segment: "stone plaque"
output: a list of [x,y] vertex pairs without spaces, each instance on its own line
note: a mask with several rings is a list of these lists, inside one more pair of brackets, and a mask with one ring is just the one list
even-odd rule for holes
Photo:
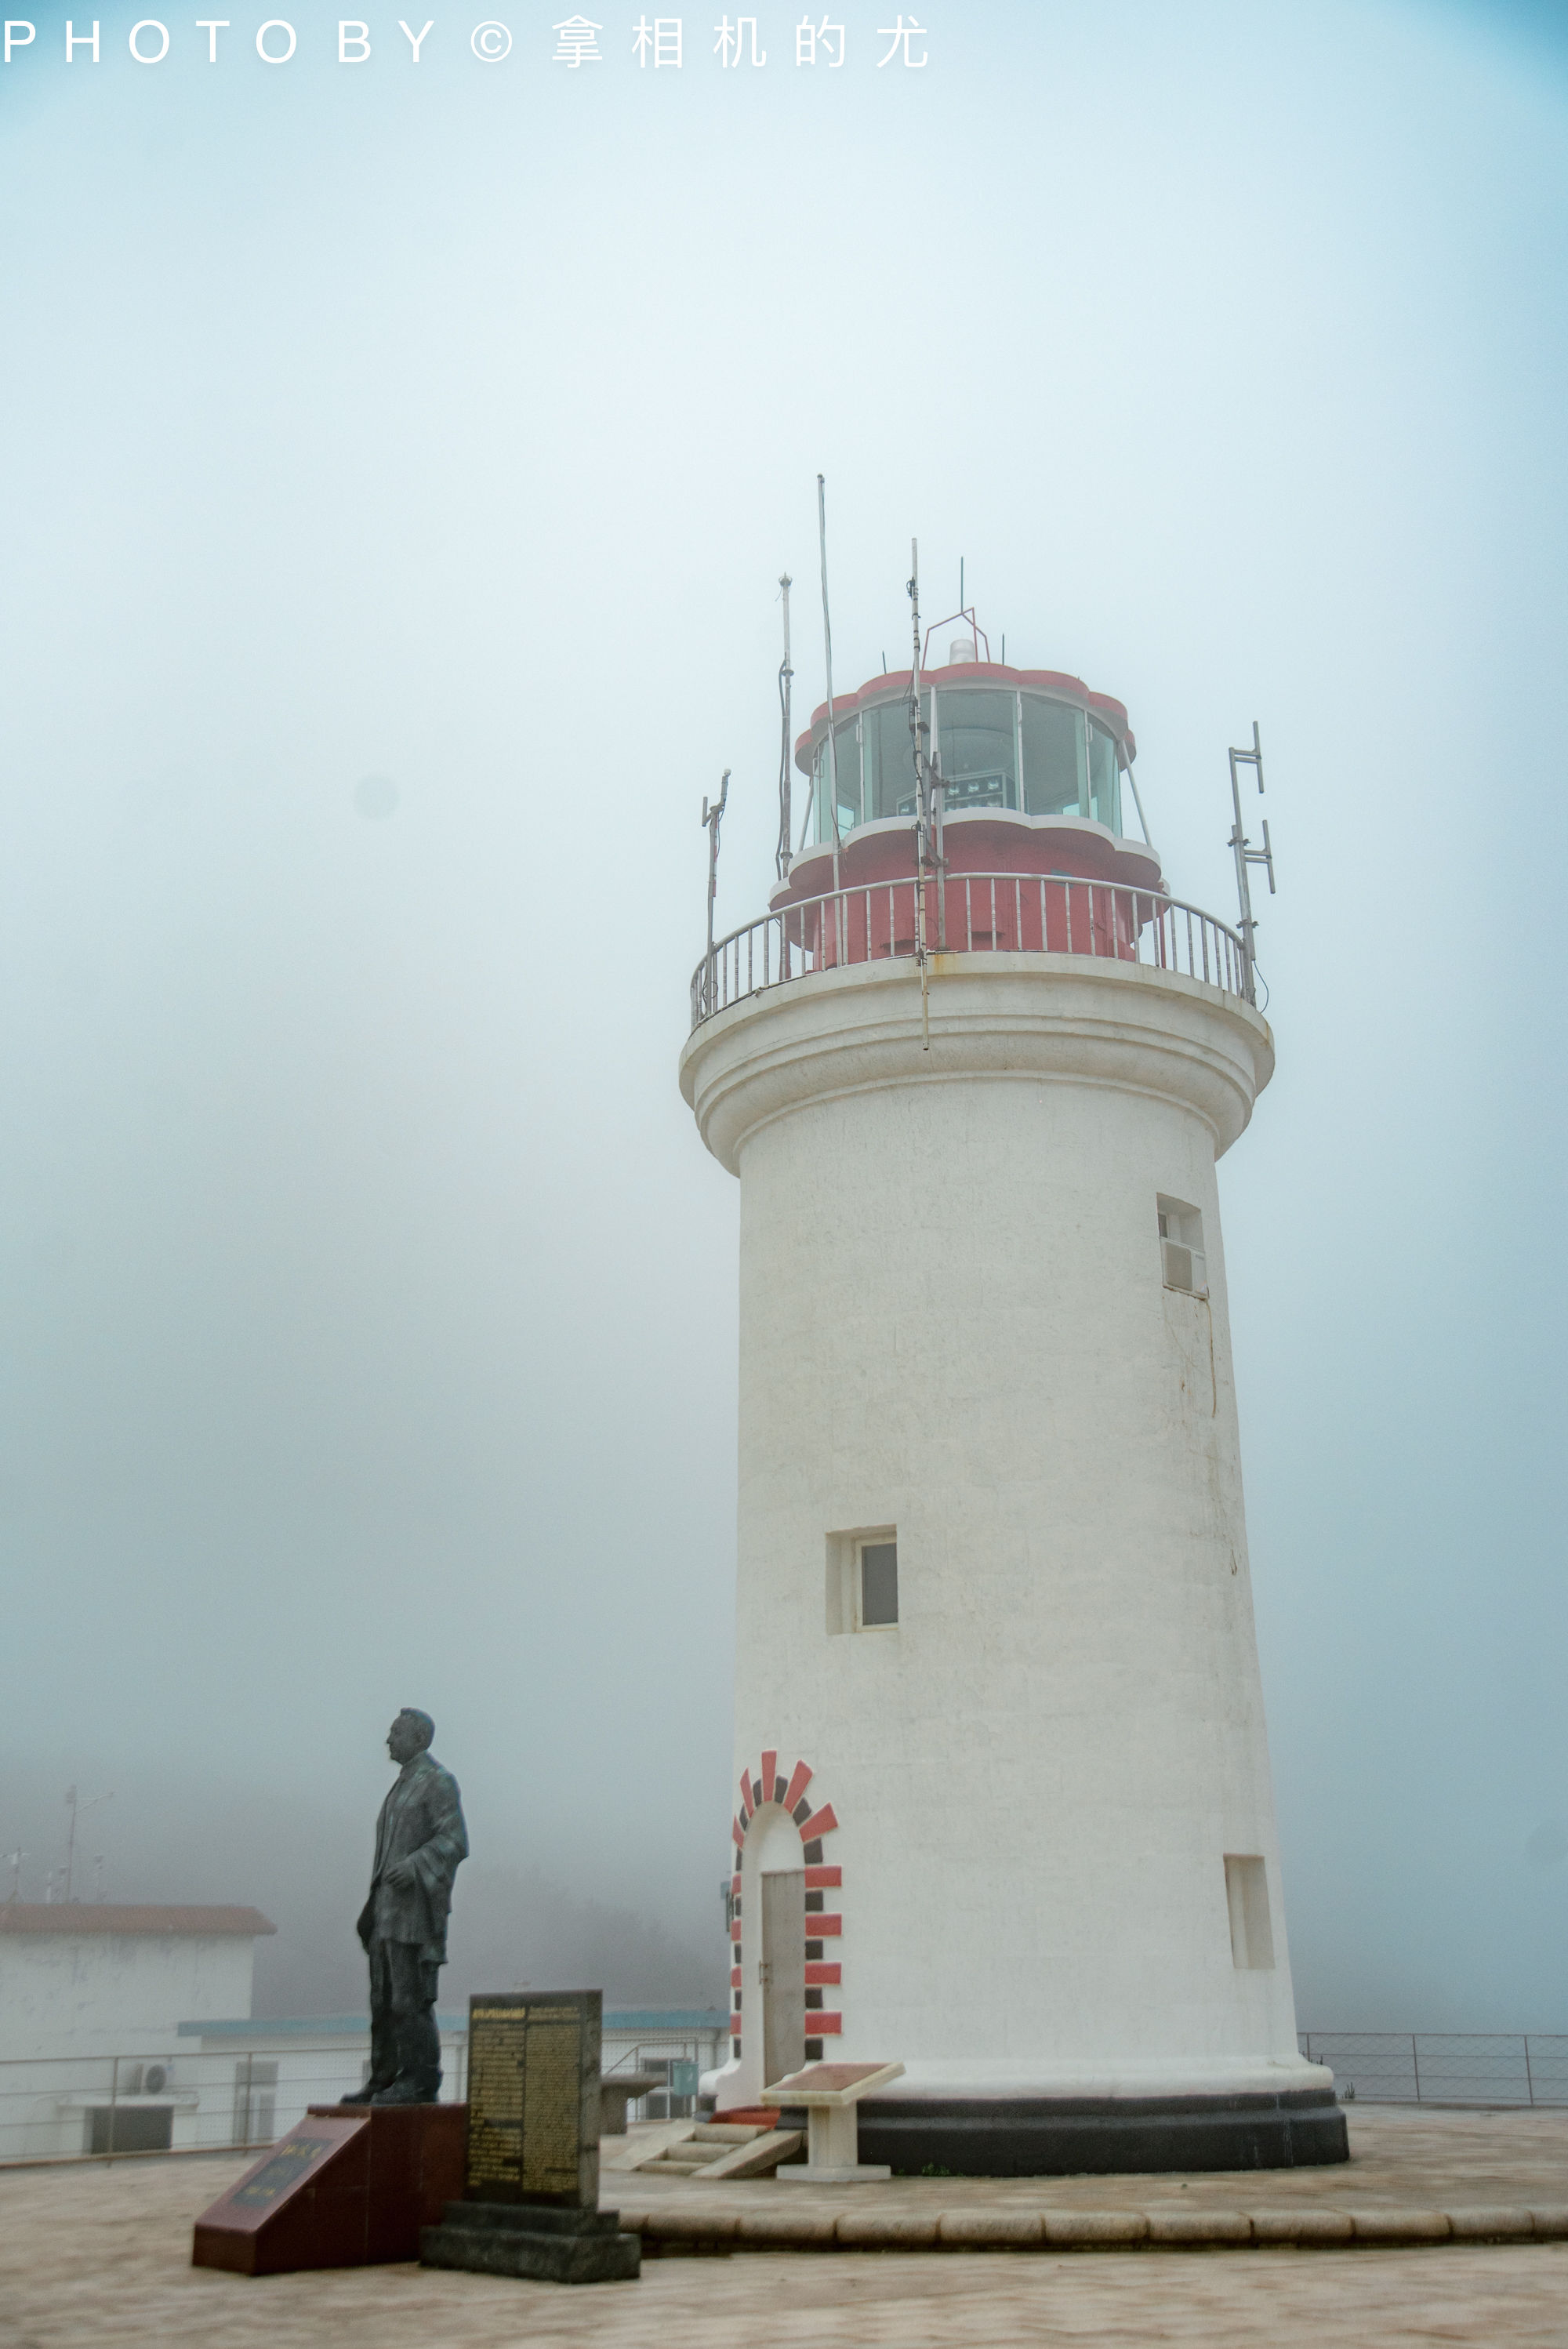
[[195,2223],[191,2263],[250,2275],[364,2263],[369,2176],[369,2117],[365,2114],[304,2116],[279,2145],[264,2153]]
[[332,2148],[325,2137],[305,2138],[295,2136],[280,2144],[268,2160],[233,2190],[232,2199],[238,2206],[269,2208],[295,2189],[309,2166]]
[[192,2263],[253,2275],[412,2260],[418,2255],[421,2230],[435,2225],[463,2185],[467,2115],[458,2104],[381,2108],[315,2107],[202,2214],[196,2223]]
[[521,1992],[475,1997],[470,2000],[468,2088],[469,2127],[466,2193],[469,2199],[597,2209],[598,2194],[602,1992]]

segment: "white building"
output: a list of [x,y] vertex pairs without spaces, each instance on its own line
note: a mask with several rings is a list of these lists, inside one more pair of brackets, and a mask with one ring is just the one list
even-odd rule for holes
[[1215,1162],[1243,1133],[1274,1061],[1242,938],[1168,896],[1156,851],[1122,832],[1121,785],[1136,750],[1124,709],[1068,677],[980,662],[968,637],[920,686],[946,804],[927,843],[945,878],[916,878],[908,677],[879,678],[838,707],[832,761],[824,707],[797,754],[813,781],[818,836],[773,894],[771,913],[720,945],[697,970],[680,1081],[707,1146],[741,1182],[738,1572],[731,2059],[715,2079],[720,2110],[745,2107],[802,2059],[903,2061],[905,2075],[861,2110],[861,2159],[984,2172],[1268,2166],[1345,2158],[1331,2075],[1298,2054],[1248,1566]]
[[188,2053],[179,2053],[181,2024],[193,2019],[250,2013],[255,1940],[276,1929],[254,1908],[11,1902],[0,1905],[0,2158],[149,2148],[194,2142],[200,2092]]

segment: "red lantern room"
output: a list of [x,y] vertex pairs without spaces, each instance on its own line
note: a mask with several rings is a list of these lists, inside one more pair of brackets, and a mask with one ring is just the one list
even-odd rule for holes
[[[919,683],[920,747],[931,761],[933,843],[940,881],[933,874],[927,936],[932,948],[1128,954],[1165,896],[1159,856],[1148,840],[1125,835],[1124,789],[1144,831],[1130,769],[1137,749],[1125,706],[1069,675],[993,662],[985,635],[966,613],[944,666],[930,668],[928,631]],[[811,784],[802,843],[769,901],[799,945],[825,963],[914,951],[912,880],[918,795],[909,670],[874,677],[853,694],[820,707],[795,747],[796,765]]]

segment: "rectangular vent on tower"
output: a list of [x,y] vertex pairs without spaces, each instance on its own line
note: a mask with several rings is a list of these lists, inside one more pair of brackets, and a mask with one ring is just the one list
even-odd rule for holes
[[1274,1962],[1265,1865],[1262,1856],[1224,1855],[1224,1869],[1233,1962],[1238,1970],[1273,1970]]
[[1202,1214],[1199,1209],[1161,1195],[1157,1197],[1158,1226],[1161,1252],[1164,1287],[1201,1297],[1208,1293]]

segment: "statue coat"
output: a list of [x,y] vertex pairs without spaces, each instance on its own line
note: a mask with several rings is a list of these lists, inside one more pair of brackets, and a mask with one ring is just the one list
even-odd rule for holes
[[[386,1798],[379,1816],[370,1892],[356,1930],[367,1951],[374,1938],[416,1945],[423,1960],[438,1965],[446,1962],[448,1920],[456,1869],[469,1849],[456,1779],[425,1750],[406,1763]],[[415,1881],[402,1888],[384,1883],[386,1872],[401,1859],[412,1863]]]

